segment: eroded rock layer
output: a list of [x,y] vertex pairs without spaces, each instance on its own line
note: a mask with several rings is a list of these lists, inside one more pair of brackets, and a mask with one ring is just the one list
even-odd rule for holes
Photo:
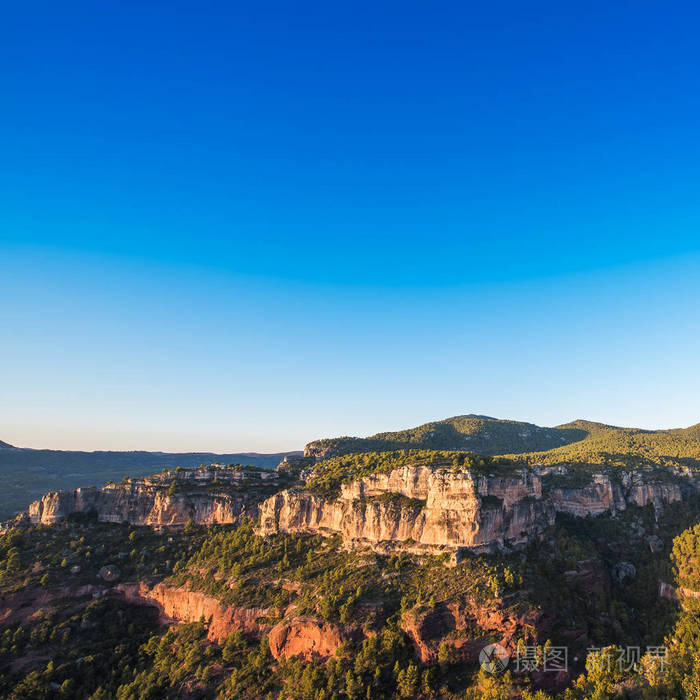
[[182,470],[140,479],[130,479],[118,484],[110,484],[100,489],[92,487],[66,491],[51,492],[29,505],[28,512],[30,521],[35,524],[54,524],[75,513],[94,513],[100,522],[156,526],[183,526],[190,520],[197,524],[237,523],[243,515],[257,515],[257,504],[269,493],[280,487],[280,475],[276,472],[245,468],[210,467],[196,470]]
[[275,611],[265,608],[249,608],[226,605],[210,595],[183,587],[174,587],[159,583],[151,587],[143,582],[138,584],[122,585],[116,587],[129,602],[157,607],[162,623],[206,621],[208,630],[208,639],[222,644],[229,635],[238,631],[258,639],[267,634],[270,650],[274,658],[297,656],[306,660],[325,659],[333,655],[340,645],[363,636],[361,628],[331,623],[311,617],[286,616],[275,624],[269,622]]
[[[260,534],[272,534],[278,532],[318,532],[322,534],[339,534],[347,544],[369,543],[379,549],[386,549],[388,543],[402,542],[407,548],[491,550],[505,546],[515,547],[524,544],[554,522],[556,511],[582,517],[587,515],[614,514],[632,504],[642,506],[653,504],[659,514],[664,504],[680,500],[684,494],[680,484],[646,481],[641,474],[626,474],[617,479],[605,474],[592,474],[583,485],[568,486],[566,472],[561,469],[524,469],[509,476],[477,475],[469,471],[421,466],[406,466],[388,473],[368,476],[342,486],[340,494],[335,498],[299,490],[285,490],[268,498],[260,507]],[[694,488],[694,481],[687,479],[686,489]]]

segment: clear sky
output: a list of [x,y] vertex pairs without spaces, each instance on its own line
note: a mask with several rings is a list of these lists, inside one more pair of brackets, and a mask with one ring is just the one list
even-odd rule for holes
[[470,412],[555,425],[578,417],[643,427],[686,426],[700,421],[700,62],[697,4],[688,2],[268,2],[28,2],[7,5],[0,30],[0,440],[33,447],[239,451],[296,449],[315,437],[378,432]]

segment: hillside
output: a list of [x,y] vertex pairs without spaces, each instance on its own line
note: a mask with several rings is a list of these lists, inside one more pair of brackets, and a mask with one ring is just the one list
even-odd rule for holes
[[180,466],[190,468],[215,462],[227,464],[239,463],[273,470],[287,454],[300,454],[296,453],[263,454],[251,453],[217,454],[211,453],[176,453],[133,451],[122,452],[110,451],[85,452],[79,451],[42,450],[24,448],[0,450],[0,521],[12,517],[46,492],[88,486],[102,486],[109,481],[119,481],[126,475],[134,477],[144,476]]
[[[682,686],[699,653],[693,615],[680,616],[676,598],[698,590],[699,530],[685,530],[700,511],[700,484],[679,476],[674,484],[657,482],[652,470],[639,470],[622,479],[601,478],[562,486],[548,468],[499,473],[508,460],[466,453],[415,452],[346,455],[315,465],[342,478],[345,469],[370,473],[331,498],[302,489],[292,473],[230,467],[175,470],[74,493],[49,494],[0,537],[0,696],[15,700],[180,698],[339,700],[416,698],[422,700],[579,700],[614,697],[611,682],[623,681],[634,697],[697,699]],[[611,678],[594,673],[595,649],[654,648],[665,643],[672,647],[662,694],[650,695],[648,665]],[[543,659],[548,645],[568,649],[569,665],[561,670],[519,664],[529,646]],[[511,658],[508,673],[490,675],[477,666],[484,646],[499,643]],[[679,570],[676,590],[672,562]]]
[[[622,682],[639,697],[698,698],[682,684],[700,653],[686,633],[697,621],[686,609],[696,603],[699,528],[689,530],[700,514],[700,429],[648,431],[580,421],[552,428],[479,416],[462,416],[372,438],[326,440],[307,446],[308,458],[286,459],[276,472],[269,470],[283,455],[225,455],[142,453],[79,453],[17,449],[0,451],[24,497],[52,480],[94,484],[96,474],[116,481],[100,489],[83,488],[47,493],[0,532],[0,696],[18,700],[77,698],[89,699],[154,697],[337,700],[412,698],[558,700],[614,697],[612,682]],[[656,648],[665,643],[675,650],[661,695],[650,695],[649,663],[607,679],[593,673],[594,649],[625,647]],[[522,649],[529,646],[544,656],[547,642],[569,650],[570,666],[552,672],[518,665]],[[510,672],[492,676],[477,667],[483,648],[494,641],[511,657]],[[230,465],[177,469],[204,461],[229,462],[237,458],[269,469]],[[536,446],[548,449],[506,455],[477,453]],[[137,468],[156,472],[144,478]]]
[[578,420],[551,428],[542,427],[529,423],[497,419],[485,416],[465,415],[428,423],[417,427],[395,432],[384,432],[365,438],[345,437],[317,440],[305,446],[305,454],[320,460],[352,454],[390,452],[400,450],[421,450],[464,451],[487,456],[502,455],[517,463],[538,464],[555,464],[566,463],[623,465],[629,467],[644,465],[700,467],[700,424],[685,428],[662,430],[649,430],[619,427],[591,421]]
[[0,449],[12,449],[15,447],[8,443],[1,441],[0,442]]
[[532,452],[547,450],[584,439],[588,433],[586,429],[571,425],[552,428],[541,427],[530,423],[498,419],[486,416],[470,414],[427,423],[417,427],[400,431],[379,433],[366,438],[346,437],[316,440],[305,447],[305,454],[319,458],[369,451],[377,452],[407,449],[426,449],[456,451],[466,450],[485,455]]
[[[700,424],[682,429],[656,430],[645,430],[634,428],[623,428],[580,420],[557,427],[564,430],[578,430],[586,433],[585,439],[545,451],[540,451],[525,455],[521,454],[517,457],[530,463],[552,464],[572,462],[594,464],[618,464],[628,466],[638,466],[642,464],[653,464],[663,466],[679,465],[694,468],[700,467]],[[511,456],[515,457],[515,450]]]

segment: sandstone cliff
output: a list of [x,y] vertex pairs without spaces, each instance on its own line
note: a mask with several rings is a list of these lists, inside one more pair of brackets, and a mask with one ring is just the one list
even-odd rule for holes
[[[446,547],[456,550],[488,551],[505,546],[516,547],[525,543],[554,522],[556,511],[578,516],[614,514],[632,504],[642,506],[651,503],[661,513],[664,504],[682,499],[683,490],[679,484],[647,481],[639,474],[628,474],[615,480],[608,474],[592,474],[584,485],[565,485],[571,481],[563,468],[525,469],[507,476],[478,475],[466,470],[407,465],[388,474],[376,474],[343,485],[339,496],[335,498],[295,489],[286,490],[269,497],[260,507],[260,533],[316,531],[323,534],[340,534],[347,545],[369,544],[380,550],[387,550],[387,544],[400,542],[409,549],[430,551]],[[695,482],[688,479],[684,488],[693,488]]]
[[134,603],[149,604],[158,608],[162,622],[166,624],[173,621],[194,622],[203,618],[208,624],[208,636],[211,641],[222,642],[233,632],[240,631],[247,635],[258,638],[270,631],[273,627],[266,620],[271,611],[267,609],[257,608],[245,608],[226,605],[221,603],[215,598],[199,591],[193,591],[183,587],[174,587],[159,583],[152,587],[142,581],[140,584],[123,584],[116,587],[122,592],[127,600]]
[[294,617],[290,615],[275,624],[269,621],[275,611],[265,608],[246,608],[227,605],[204,593],[183,587],[177,588],[160,583],[152,587],[143,583],[121,585],[116,588],[132,603],[150,605],[158,608],[162,623],[183,622],[195,622],[203,619],[208,625],[208,638],[222,644],[230,634],[240,631],[247,635],[258,639],[267,634],[271,652],[274,658],[297,656],[306,660],[325,659],[333,655],[340,645],[352,639],[360,639],[363,635],[361,628],[330,623],[310,617]]
[[280,622],[271,629],[268,638],[271,653],[277,659],[284,657],[296,656],[308,661],[315,660],[324,660],[334,655],[339,646],[352,640],[357,640],[363,638],[363,631],[358,627],[346,626],[322,621],[315,618],[303,617],[297,617],[289,620]]
[[284,475],[274,472],[248,468],[231,468],[214,466],[192,470],[178,470],[140,479],[130,479],[118,484],[110,484],[100,489],[94,487],[48,493],[30,505],[28,511],[30,521],[35,524],[54,524],[74,513],[94,513],[101,522],[121,523],[126,522],[135,525],[166,526],[184,526],[190,519],[197,524],[237,523],[243,515],[257,515],[257,503],[267,495],[285,484]]
[[343,485],[337,497],[285,487],[301,478],[297,469],[272,472],[250,468],[214,466],[195,470],[181,470],[105,486],[49,493],[29,506],[28,517],[33,524],[54,524],[74,513],[95,513],[99,521],[152,526],[183,526],[190,520],[197,524],[235,524],[244,516],[260,517],[259,533],[266,535],[281,532],[315,532],[340,535],[347,546],[371,544],[377,551],[388,553],[398,548],[416,553],[452,551],[458,560],[461,550],[484,551],[524,545],[553,523],[557,511],[574,516],[616,514],[631,505],[643,506],[652,504],[659,518],[666,504],[682,499],[685,492],[699,488],[695,473],[678,473],[674,479],[658,479],[649,471],[589,474],[580,471],[570,474],[563,466],[525,468],[502,475],[477,473],[468,469],[407,464],[386,474],[373,474]]

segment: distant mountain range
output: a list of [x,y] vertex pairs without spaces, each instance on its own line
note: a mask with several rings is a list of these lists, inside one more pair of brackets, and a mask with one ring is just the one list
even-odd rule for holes
[[237,463],[272,469],[287,455],[300,455],[301,451],[270,454],[248,453],[219,454],[215,453],[177,453],[134,451],[97,451],[93,452],[19,448],[0,441],[0,522],[25,509],[29,503],[48,491],[74,488],[90,485],[101,486],[110,481],[119,481],[125,476],[144,476],[180,466],[187,468],[217,462],[228,464]]

